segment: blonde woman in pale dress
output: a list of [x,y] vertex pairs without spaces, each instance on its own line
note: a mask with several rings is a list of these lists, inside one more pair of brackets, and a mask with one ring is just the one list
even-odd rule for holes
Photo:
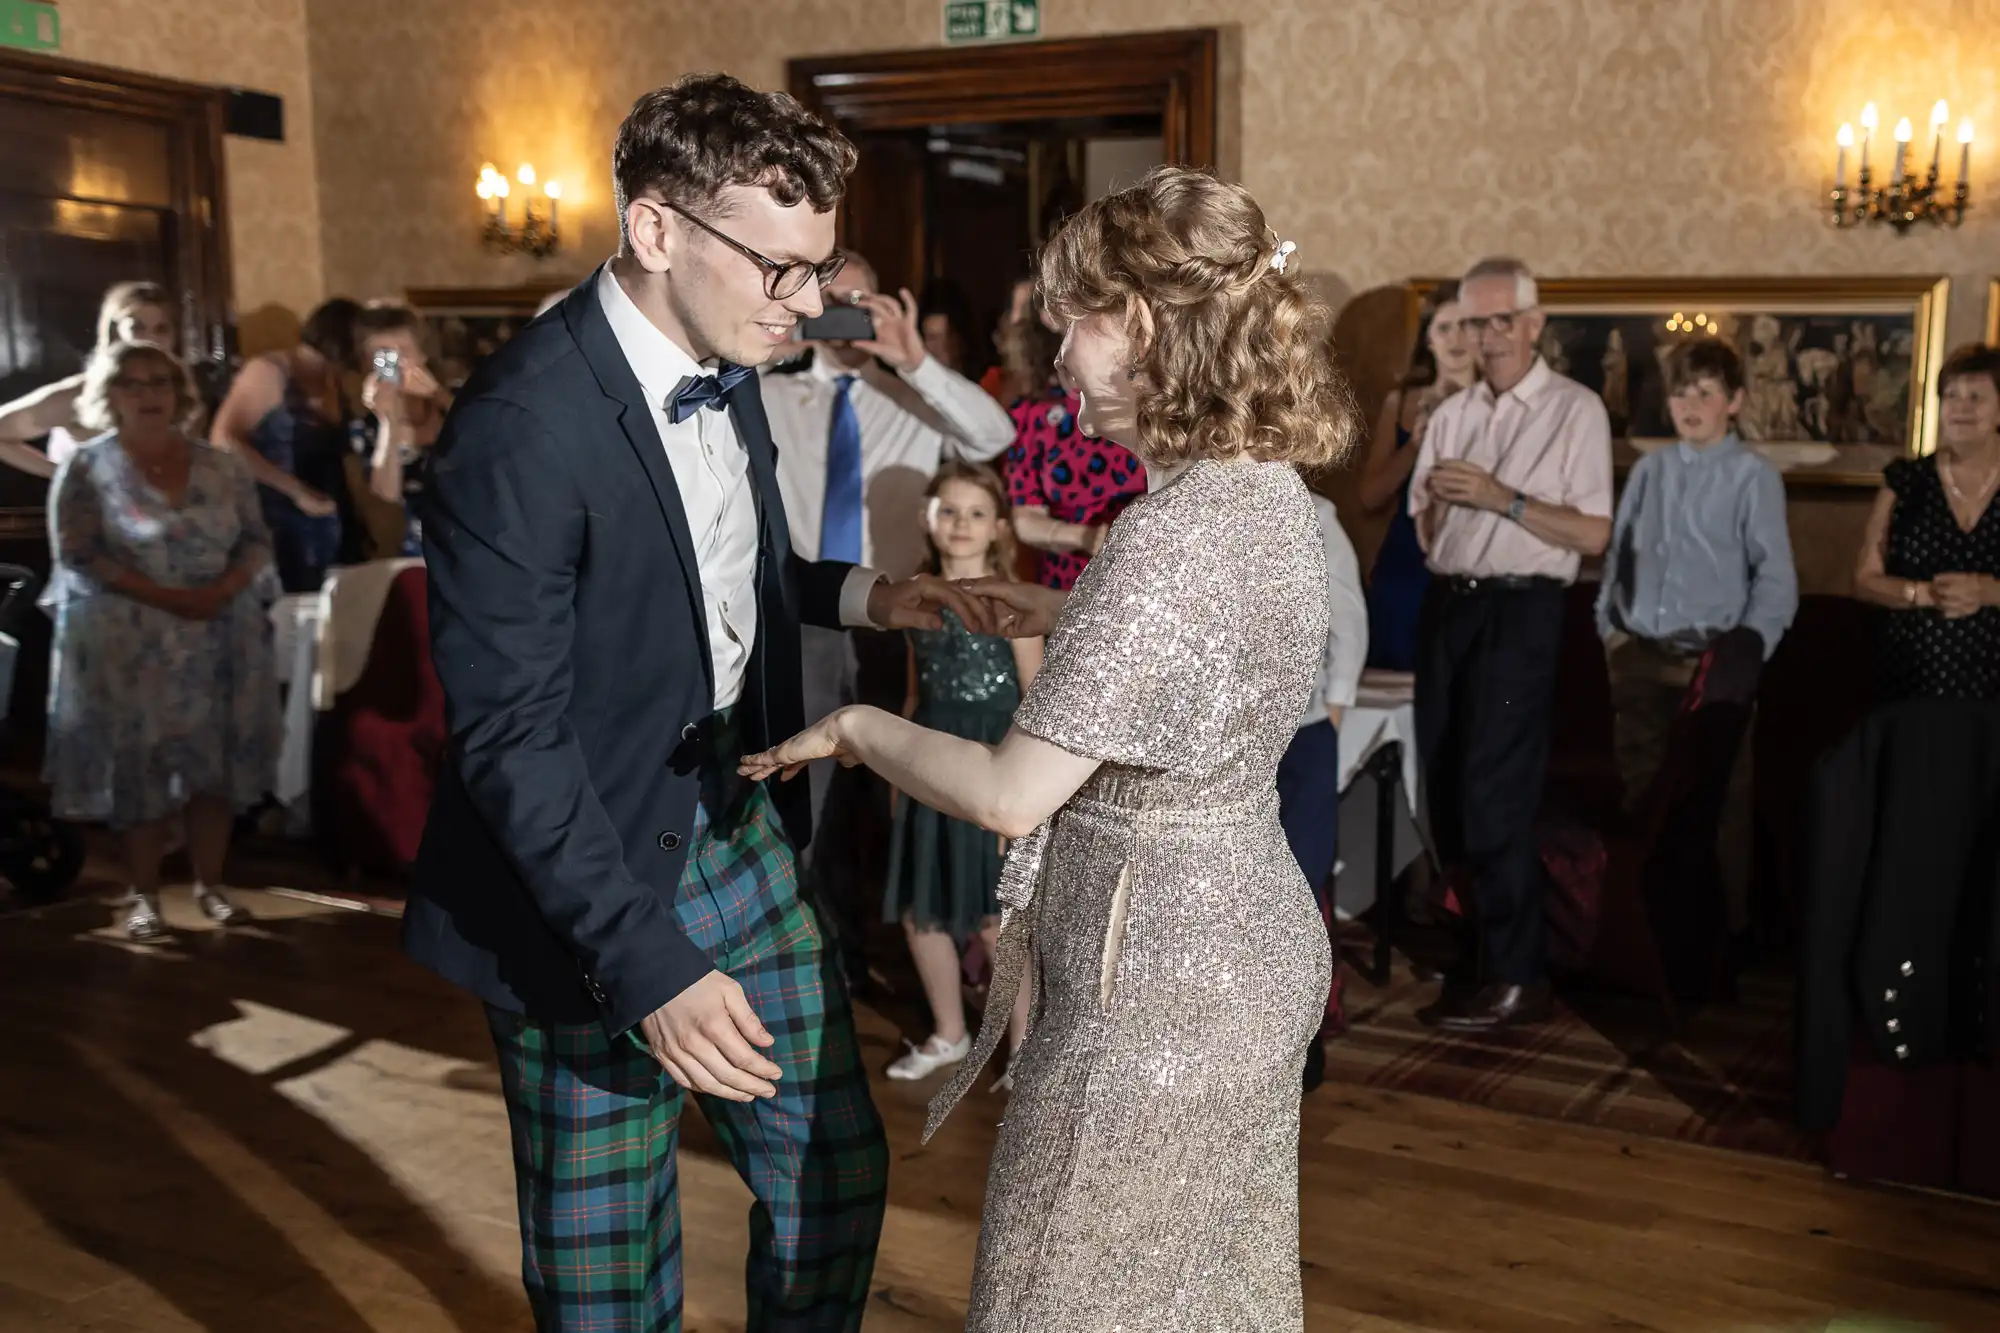
[[[1045,302],[1066,324],[1063,378],[1081,397],[1081,427],[1132,444],[1156,482],[1122,514],[1072,592],[982,582],[1016,633],[1052,632],[1044,666],[999,745],[928,731],[878,709],[846,708],[744,766],[759,778],[829,756],[868,765],[914,799],[1014,839],[998,896],[1007,907],[991,994],[1006,997],[1033,949],[1035,1013],[991,1166],[967,1328],[978,1333],[1278,1333],[1303,1327],[1297,1228],[1299,1076],[1331,984],[1328,938],[1278,822],[1274,774],[1309,697],[1326,640],[1326,571],[1313,502],[1296,469],[1338,459],[1355,432],[1350,397],[1327,357],[1318,311],[1248,192],[1189,169],[1162,168],[1140,185],[1087,205],[1051,243],[1040,264]],[[932,1129],[977,1075],[1006,1025],[996,1009],[953,1085],[933,1104]]]

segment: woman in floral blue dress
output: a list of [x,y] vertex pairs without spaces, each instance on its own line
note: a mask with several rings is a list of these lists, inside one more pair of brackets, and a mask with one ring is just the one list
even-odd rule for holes
[[131,897],[124,927],[133,940],[150,941],[164,937],[158,905],[160,866],[174,823],[184,820],[198,906],[209,919],[225,926],[243,918],[220,887],[234,814],[262,800],[274,777],[280,714],[267,613],[276,593],[269,538],[252,476],[239,459],[188,438],[183,430],[198,402],[187,369],[166,350],[151,344],[117,343],[94,355],[77,407],[82,423],[108,432],[83,445],[56,473],[49,512],[54,571],[41,603],[55,617],[46,771],[58,817],[108,824],[120,832]]

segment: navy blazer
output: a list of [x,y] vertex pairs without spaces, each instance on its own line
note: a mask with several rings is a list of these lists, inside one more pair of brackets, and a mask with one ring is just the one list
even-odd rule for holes
[[[673,906],[686,858],[715,683],[695,551],[678,489],[650,407],[600,305],[595,275],[487,360],[457,400],[436,448],[422,510],[432,647],[446,702],[450,738],[415,868],[402,939],[413,958],[493,1005],[552,1023],[600,1021],[613,1035],[630,1028],[713,968],[679,926]],[[728,409],[749,461],[759,511],[758,630],[737,715],[744,744],[755,752],[801,728],[799,621],[837,628],[841,590],[852,565],[806,562],[793,555],[776,480],[775,452],[754,374],[733,389]],[[807,786],[773,784],[777,812],[795,848],[811,839]]]

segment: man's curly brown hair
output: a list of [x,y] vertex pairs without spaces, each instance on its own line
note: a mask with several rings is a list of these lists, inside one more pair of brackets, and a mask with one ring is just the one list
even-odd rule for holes
[[826,213],[840,202],[857,158],[855,147],[841,134],[785,93],[756,91],[724,73],[691,74],[641,97],[619,129],[613,156],[615,199],[623,237],[630,200],[649,196],[711,218],[719,213],[719,193],[728,186],[762,186],[787,208],[807,200],[817,212]]
[[[1326,333],[1327,311],[1301,284],[1296,273],[1271,268],[1279,243],[1250,192],[1204,171],[1163,166],[1132,187],[1087,204],[1050,242],[1041,255],[1039,293],[1051,312],[1068,321],[1099,313],[1124,317],[1145,389],[1138,404],[1138,441],[1126,441],[1149,462],[1166,465],[1202,458],[1283,461],[1311,469],[1340,461],[1357,436],[1357,411],[1350,387],[1334,363]],[[1142,301],[1152,316],[1151,339],[1145,339],[1137,308]]]

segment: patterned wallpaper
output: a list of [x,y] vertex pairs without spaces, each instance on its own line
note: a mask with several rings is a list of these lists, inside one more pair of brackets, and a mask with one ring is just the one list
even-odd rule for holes
[[[1945,272],[1954,276],[1953,340],[1979,333],[1987,278],[2000,263],[2000,207],[1979,209],[1958,233],[1838,235],[1819,223],[1814,204],[1831,171],[1832,132],[1868,99],[1920,125],[1940,94],[1979,125],[1973,179],[1989,201],[2000,196],[2000,0],[1495,0],[1460,7],[1416,0],[1047,0],[1043,20],[1050,37],[1212,24],[1226,30],[1225,106],[1240,80],[1240,106],[1223,124],[1223,155],[1333,289],[1359,290],[1414,273],[1449,272],[1490,249],[1516,252],[1549,274]],[[762,86],[781,86],[788,55],[938,45],[938,0],[763,0],[753,8],[623,0],[556,6],[541,0],[304,0],[310,23],[326,282],[361,295],[415,286],[507,284],[579,272],[614,243],[606,162],[614,126],[636,94],[691,68],[726,68]],[[488,256],[478,248],[474,174],[489,158],[509,169],[523,158],[564,179],[578,246],[550,264]]]
[[232,138],[226,141],[225,163],[233,238],[237,311],[251,315],[268,305],[303,312],[323,294],[320,225],[304,0],[202,0],[198,3],[160,3],[156,0],[62,0],[63,56],[199,83],[252,88],[282,96],[286,108],[287,142],[280,144]]

